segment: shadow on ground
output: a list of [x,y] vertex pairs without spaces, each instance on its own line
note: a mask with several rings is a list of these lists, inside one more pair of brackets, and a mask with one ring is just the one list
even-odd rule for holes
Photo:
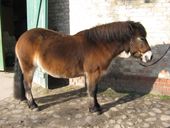
[[79,88],[81,89],[71,90],[71,92],[68,88],[69,91],[65,92],[60,92],[59,94],[55,94],[41,97],[39,97],[35,99],[38,103],[38,104],[42,104],[40,105],[39,106],[40,110],[43,110],[47,108],[55,105],[58,104],[69,101],[75,99],[77,99],[81,97],[85,97],[86,95],[86,89],[84,88]]
[[[35,99],[39,106],[39,109],[42,110],[43,110],[61,103],[63,103],[71,100],[80,99],[80,103],[82,99],[83,100],[86,100],[87,95],[85,87],[76,89],[67,89],[65,86],[66,90],[64,88],[64,92],[62,91],[58,93],[60,94],[55,94],[39,97],[38,97]],[[141,97],[145,95],[145,94],[127,93],[122,93],[121,95],[113,91],[110,91],[110,87],[106,88],[105,87],[105,91],[103,88],[98,90],[98,97],[110,97],[111,99],[112,100],[108,103],[100,103],[103,110],[103,112],[105,112],[109,110],[111,108],[117,106],[117,105],[126,103]],[[115,100],[116,99],[118,100]],[[88,104],[87,105],[88,107]]]

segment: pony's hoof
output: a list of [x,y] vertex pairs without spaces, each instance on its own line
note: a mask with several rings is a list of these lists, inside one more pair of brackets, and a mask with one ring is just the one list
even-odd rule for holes
[[33,108],[32,111],[36,112],[41,110],[37,107],[35,108]]
[[90,107],[89,110],[90,113],[96,113],[98,115],[102,114],[103,112],[101,107]]
[[39,108],[37,104],[35,103],[31,104],[28,105],[31,110],[34,111],[39,111]]
[[101,110],[96,112],[97,115],[101,115],[103,113],[102,108]]
[[39,111],[39,107],[37,106],[30,106],[30,109],[33,111]]

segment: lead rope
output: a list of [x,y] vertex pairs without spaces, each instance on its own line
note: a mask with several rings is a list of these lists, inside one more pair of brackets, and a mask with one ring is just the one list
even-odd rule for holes
[[[139,64],[144,67],[148,67],[153,65],[160,61],[167,53],[170,48],[170,43],[169,46],[163,55],[157,60],[150,64],[146,64],[138,61]],[[163,43],[165,44],[164,41]]]

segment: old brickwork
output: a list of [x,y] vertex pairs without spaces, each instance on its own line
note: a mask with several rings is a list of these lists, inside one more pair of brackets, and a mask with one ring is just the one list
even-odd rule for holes
[[[70,0],[70,33],[74,34],[79,31],[85,29],[101,24],[120,20],[122,21],[129,20],[138,21],[142,23],[145,27],[147,31],[147,38],[149,43],[152,47],[152,52],[153,50],[155,60],[159,58],[166,50],[169,45],[170,41],[170,0],[110,0],[85,0],[87,1],[81,0]],[[170,50],[163,59],[159,62],[153,66],[149,67],[143,67],[138,64],[134,59],[130,58],[126,59],[122,56],[117,58],[113,60],[112,64],[108,70],[112,77],[107,77],[107,83],[111,83],[114,82],[119,87],[126,87],[126,85],[131,86],[131,85],[136,86],[142,91],[144,86],[150,84],[149,90],[155,92],[159,94],[170,94],[170,80],[169,82],[170,76]],[[80,77],[76,79],[71,79],[70,82],[72,84],[82,84]],[[132,88],[131,91],[136,91],[136,90]],[[167,43],[165,46],[163,42]]]

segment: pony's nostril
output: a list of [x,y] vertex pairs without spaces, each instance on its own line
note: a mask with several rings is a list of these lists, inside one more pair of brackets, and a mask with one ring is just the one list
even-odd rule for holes
[[153,58],[153,55],[152,55],[150,60],[154,59]]
[[145,61],[148,62],[149,60],[148,56],[145,56]]

